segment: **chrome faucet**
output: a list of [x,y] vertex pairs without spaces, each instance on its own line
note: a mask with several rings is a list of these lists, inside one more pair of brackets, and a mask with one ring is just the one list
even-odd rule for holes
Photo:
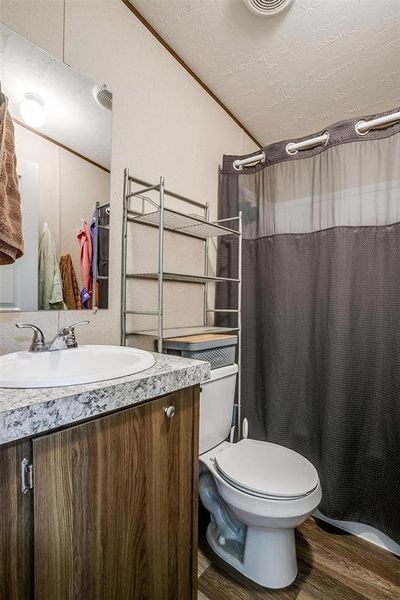
[[[61,328],[53,339],[48,345],[48,351],[50,351],[68,348],[77,348],[78,346],[77,340],[75,334],[75,327],[89,324],[89,321],[85,320],[85,321],[78,322],[66,327]],[[58,340],[61,340],[62,344],[62,348],[58,347]]]
[[32,324],[19,323],[15,323],[16,327],[21,328],[28,328],[32,329],[34,333],[31,344],[29,350],[31,352],[36,352],[47,351],[48,349],[42,330],[38,327]]
[[61,328],[53,339],[49,344],[46,343],[44,335],[41,329],[33,324],[21,323],[15,323],[16,327],[21,328],[30,328],[34,332],[32,341],[29,350],[31,352],[49,352],[64,349],[77,348],[78,345],[75,334],[75,327],[89,324],[89,321],[85,320],[85,321],[78,322],[66,327]]

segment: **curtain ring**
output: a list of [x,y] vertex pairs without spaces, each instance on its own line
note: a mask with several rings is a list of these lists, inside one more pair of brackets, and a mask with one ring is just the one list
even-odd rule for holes
[[370,129],[364,130],[366,131],[361,131],[360,128],[361,127],[365,126],[366,122],[365,120],[359,120],[355,125],[355,131],[359,136],[363,136],[367,135],[370,131]]
[[299,150],[304,150],[313,149],[319,146],[327,146],[330,138],[330,134],[329,131],[325,131],[322,135],[314,138],[310,138],[299,142],[289,142],[286,146],[286,150],[287,154],[293,156],[297,154]]
[[260,154],[255,156],[251,156],[244,159],[236,159],[233,163],[233,168],[238,171],[242,171],[244,167],[255,167],[259,164],[264,164],[266,160],[265,152],[263,150]]
[[296,148],[296,144],[293,142],[291,142],[286,145],[286,153],[292,156],[296,155],[298,153],[298,149]]
[[238,159],[233,162],[233,168],[238,171],[242,171],[243,169],[243,165],[242,165],[240,160]]

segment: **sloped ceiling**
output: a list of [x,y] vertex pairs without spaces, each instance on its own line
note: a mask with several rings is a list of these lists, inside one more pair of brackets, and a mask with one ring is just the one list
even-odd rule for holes
[[295,0],[288,10],[274,17],[260,18],[249,12],[241,0],[131,0],[132,4],[253,135],[264,145],[280,140],[308,135],[338,120],[380,112],[400,105],[400,0]]

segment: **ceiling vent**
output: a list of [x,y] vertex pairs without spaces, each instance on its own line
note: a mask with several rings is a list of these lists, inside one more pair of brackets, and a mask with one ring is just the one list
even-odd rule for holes
[[255,14],[261,16],[273,16],[279,13],[289,6],[294,0],[243,0],[244,3],[249,10]]
[[96,101],[101,107],[109,111],[113,110],[112,109],[112,93],[107,89],[105,85],[99,86],[101,85],[96,85],[93,90],[93,94]]

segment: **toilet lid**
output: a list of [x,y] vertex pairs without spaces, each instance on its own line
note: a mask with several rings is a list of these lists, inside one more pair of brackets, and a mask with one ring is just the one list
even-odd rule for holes
[[216,454],[215,461],[219,471],[227,480],[240,489],[262,496],[282,498],[292,498],[305,496],[317,487],[319,481],[317,472],[313,465],[305,458],[299,454],[287,448],[273,443],[244,439],[222,452]]

